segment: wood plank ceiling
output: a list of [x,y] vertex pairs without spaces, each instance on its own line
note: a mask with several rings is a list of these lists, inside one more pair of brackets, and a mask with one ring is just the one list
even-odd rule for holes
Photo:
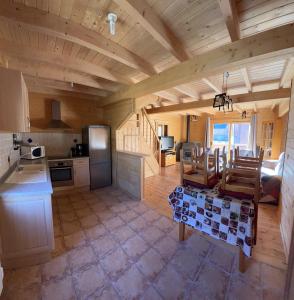
[[[294,0],[242,0],[236,1],[226,0],[88,0],[0,0],[0,64],[5,67],[21,70],[24,74],[30,90],[45,93],[51,92],[76,93],[82,96],[98,100],[105,104],[104,98],[128,85],[141,81],[191,58],[243,38],[287,24],[294,23]],[[232,95],[288,87],[293,71],[293,58],[278,58],[270,62],[265,62],[230,72],[228,84],[229,91]],[[209,99],[222,90],[222,74],[216,74],[207,78],[175,86],[167,90],[155,92],[157,106],[205,99]],[[108,12],[115,12],[118,17],[115,36],[110,34],[107,19]]]

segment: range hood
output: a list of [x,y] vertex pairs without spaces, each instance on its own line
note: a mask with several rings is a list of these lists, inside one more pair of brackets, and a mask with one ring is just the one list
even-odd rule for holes
[[52,113],[52,117],[51,120],[48,125],[48,129],[67,129],[71,128],[71,127],[61,120],[61,115],[60,102],[56,100],[53,100],[51,104]]

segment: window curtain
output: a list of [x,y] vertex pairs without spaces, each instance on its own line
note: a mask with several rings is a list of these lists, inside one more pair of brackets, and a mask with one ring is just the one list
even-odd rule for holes
[[257,116],[258,115],[254,114],[251,116],[250,129],[249,144],[249,148],[252,152],[254,156],[256,156],[257,138]]
[[205,144],[204,146],[210,149],[211,148],[210,139],[210,117],[207,117],[206,125],[205,140]]

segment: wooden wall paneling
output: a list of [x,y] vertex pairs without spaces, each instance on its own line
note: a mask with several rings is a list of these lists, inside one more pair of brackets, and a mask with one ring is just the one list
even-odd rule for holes
[[57,100],[61,102],[61,112],[62,120],[71,126],[74,130],[80,130],[84,126],[91,124],[95,124],[103,122],[103,110],[99,106],[99,101],[95,101],[83,98],[84,99],[73,96],[58,95],[34,93],[30,92],[29,95],[29,101],[30,117],[31,121],[32,131],[39,131],[46,130],[48,124],[51,119],[51,104],[52,100]]
[[286,254],[286,258],[289,258],[291,240],[293,237],[292,235],[294,215],[293,206],[293,195],[294,191],[293,188],[294,166],[294,106],[293,108],[294,100],[294,96],[293,79],[292,81],[292,88],[289,114],[287,136],[286,147],[284,168],[282,184],[281,195],[282,206],[281,217],[281,232],[284,245],[284,249]]

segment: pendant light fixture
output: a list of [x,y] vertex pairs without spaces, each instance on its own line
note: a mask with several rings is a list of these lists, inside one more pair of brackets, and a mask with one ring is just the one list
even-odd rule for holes
[[224,112],[224,113],[233,111],[233,102],[231,98],[227,94],[227,82],[229,75],[228,71],[223,74],[223,80],[222,93],[220,94],[215,95],[214,99],[213,108],[218,108],[218,112],[219,111],[222,109]]

